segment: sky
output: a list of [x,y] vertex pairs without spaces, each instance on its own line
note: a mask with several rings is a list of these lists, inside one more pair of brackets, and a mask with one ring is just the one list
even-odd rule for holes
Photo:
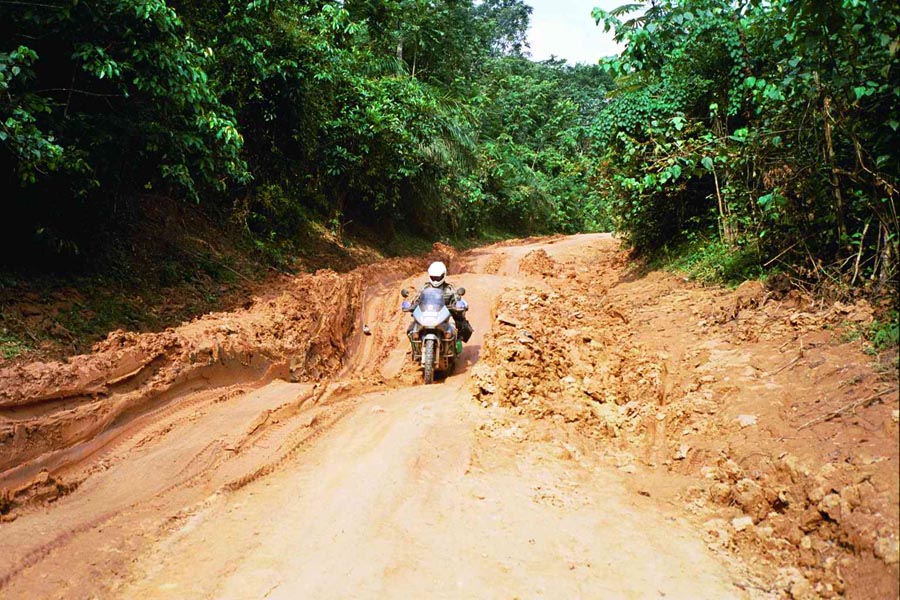
[[534,60],[544,60],[550,58],[551,54],[559,58],[564,58],[570,63],[595,63],[602,57],[618,54],[620,47],[612,40],[613,32],[604,33],[602,25],[596,26],[591,16],[591,12],[594,7],[610,10],[623,4],[627,4],[630,0],[525,0],[525,4],[532,5],[531,24],[528,34],[531,55]]

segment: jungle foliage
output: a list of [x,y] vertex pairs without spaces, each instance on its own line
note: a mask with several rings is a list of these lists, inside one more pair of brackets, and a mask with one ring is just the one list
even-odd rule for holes
[[588,177],[592,150],[586,133],[612,79],[597,66],[566,67],[562,62],[532,63],[523,55],[530,10],[521,0],[365,0],[292,2],[285,0],[44,0],[0,3],[0,162],[8,217],[0,228],[7,263],[43,254],[53,263],[94,250],[141,206],[177,197],[232,215],[262,245],[289,244],[306,220],[324,221],[337,231],[353,220],[386,232],[405,230],[430,235],[476,235],[482,228],[499,226],[514,232],[575,231],[600,223]]
[[900,229],[897,212],[898,161],[900,9],[896,3],[861,0],[822,2],[811,0],[658,0],[646,5],[627,5],[610,12],[594,9],[597,24],[615,33],[626,49],[606,66],[618,83],[609,106],[597,116],[592,134],[599,160],[596,176],[617,224],[637,250],[652,254],[679,244],[719,248],[754,268],[781,266],[801,279],[827,281],[846,287],[864,285],[895,293]]
[[389,238],[395,235],[472,236],[497,227],[519,234],[616,228],[640,254],[672,253],[672,247],[705,248],[701,262],[733,279],[781,267],[800,279],[884,289],[895,287],[898,261],[898,60],[900,12],[896,3],[867,0],[660,0],[593,12],[594,20],[624,44],[620,56],[589,66],[527,59],[526,33],[531,10],[523,0],[197,0],[28,0],[0,3],[0,166],[4,179],[3,262],[45,257],[52,263],[94,251],[144,208],[174,198],[231,216],[261,248],[289,251],[308,221],[324,222],[338,233],[349,223],[364,223]]

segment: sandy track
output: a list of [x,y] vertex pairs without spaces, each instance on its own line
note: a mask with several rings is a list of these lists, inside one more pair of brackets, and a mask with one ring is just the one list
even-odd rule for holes
[[[509,438],[478,433],[484,419],[469,401],[467,367],[437,385],[407,387],[360,396],[355,410],[297,460],[266,479],[231,495],[215,495],[194,515],[143,556],[118,591],[123,597],[308,598],[455,597],[501,598],[522,597],[697,597],[698,584],[709,599],[736,596],[724,570],[712,559],[694,530],[661,513],[650,501],[636,502],[613,474],[592,472],[569,460],[553,457],[540,448],[522,455],[521,447]],[[478,333],[466,349],[467,364],[473,363],[492,319],[488,311],[494,295],[517,284],[517,261],[533,247],[501,249],[498,274],[457,274],[453,281],[470,289],[471,319]],[[478,271],[497,254],[472,257],[466,268]],[[396,355],[406,351],[402,344],[385,362],[386,376],[397,370]],[[560,253],[577,247],[570,242],[559,244]]]
[[[496,322],[491,308],[504,291],[543,286],[539,248],[559,264],[597,246],[615,251],[607,236],[564,237],[482,249],[460,256],[451,266],[453,284],[466,286],[475,333],[455,374],[433,386],[421,386],[419,373],[407,363],[403,316],[397,311],[399,286],[419,283],[387,270],[360,294],[351,329],[321,337],[322,319],[303,317],[304,329],[320,345],[307,347],[302,364],[323,365],[316,352],[330,352],[326,374],[297,383],[256,375],[243,381],[215,377],[109,431],[103,444],[84,444],[85,452],[57,470],[41,473],[49,488],[68,480],[79,482],[42,505],[36,501],[17,509],[11,522],[0,522],[0,594],[5,597],[292,598],[715,598],[746,597],[745,583],[721,553],[711,550],[703,533],[671,503],[636,493],[627,473],[586,458],[550,431],[526,435],[498,409],[473,403],[470,381],[486,337]],[[78,453],[78,445],[66,448],[66,456]]]
[[475,436],[476,417],[462,399],[458,381],[447,381],[436,394],[432,388],[418,387],[363,397],[360,408],[340,424],[298,462],[237,494],[216,497],[198,514],[142,558],[134,570],[135,581],[121,590],[122,597],[309,598],[404,598],[625,597],[736,597],[721,567],[712,561],[693,531],[657,512],[652,503],[629,500],[619,481],[608,473],[589,473],[566,461],[532,453],[519,456],[517,444]]

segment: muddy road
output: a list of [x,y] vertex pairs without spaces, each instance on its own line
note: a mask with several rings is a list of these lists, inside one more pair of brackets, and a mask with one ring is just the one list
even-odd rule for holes
[[[390,261],[341,275],[325,272],[302,277],[233,313],[213,314],[156,335],[111,334],[92,354],[59,362],[0,367],[0,588],[2,597],[295,598],[733,598],[896,597],[897,472],[896,376],[877,372],[863,354],[817,334],[825,314],[796,309],[795,325],[760,290],[715,291],[696,289],[669,275],[636,276],[609,235],[584,235],[496,245],[460,255],[440,245],[424,259]],[[454,373],[429,387],[409,362],[398,289],[417,284],[432,257],[448,261],[453,285],[465,286],[475,333]],[[860,402],[851,417],[865,419],[865,434],[841,427],[834,405],[813,406],[821,396]],[[806,351],[790,365],[791,351],[805,334]],[[854,306],[838,316],[854,318],[866,307]]]

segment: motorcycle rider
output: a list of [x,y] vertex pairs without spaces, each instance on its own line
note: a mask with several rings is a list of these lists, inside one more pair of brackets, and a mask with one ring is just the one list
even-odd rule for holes
[[415,307],[422,292],[430,286],[436,288],[441,289],[444,299],[444,303],[450,311],[458,331],[458,338],[464,342],[467,342],[473,333],[473,329],[466,318],[464,312],[456,310],[456,304],[460,299],[452,286],[446,279],[447,269],[443,262],[438,261],[432,263],[428,268],[429,281],[427,281],[414,299],[411,305]]

